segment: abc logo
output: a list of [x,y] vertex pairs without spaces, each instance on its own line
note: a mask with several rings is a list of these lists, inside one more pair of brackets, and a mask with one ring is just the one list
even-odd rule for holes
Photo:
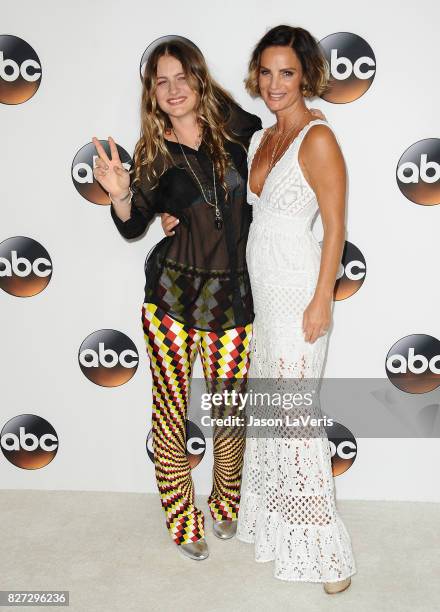
[[428,138],[415,143],[408,148],[401,157],[398,163],[396,173],[396,178],[399,189],[405,197],[416,204],[427,205],[436,205],[440,203],[440,139],[436,138]]
[[36,92],[40,85],[42,73],[39,59],[33,48],[26,42],[20,38],[12,35],[0,35],[0,103],[13,105],[22,103],[30,99]]
[[9,294],[19,297],[28,297],[33,296],[43,291],[50,281],[52,274],[52,263],[49,254],[41,244],[31,238],[20,236],[8,238],[0,244],[0,287]]
[[0,443],[3,454],[9,462],[18,467],[25,469],[37,469],[44,467],[52,461],[56,454],[58,449],[58,437],[56,431],[49,422],[38,416],[31,414],[24,414],[15,417],[8,421],[4,426],[0,434]]
[[351,296],[359,290],[365,280],[366,272],[366,264],[364,256],[358,248],[347,240],[344,247],[340,265],[337,276],[334,292],[334,299],[337,301],[343,300]]
[[135,345],[129,337],[118,331],[110,329],[104,329],[93,332],[83,341],[80,347],[78,357],[80,367],[84,375],[95,384],[106,387],[114,387],[122,385],[133,377],[138,367],[139,355]]
[[440,384],[440,341],[435,337],[424,334],[411,334],[401,339],[394,344],[389,351],[386,358],[386,372],[389,379],[398,389],[411,393],[425,393],[437,388]]
[[174,40],[182,42],[200,52],[197,46],[190,40],[184,37],[177,35],[166,35],[156,39],[148,45],[143,54],[141,58],[140,65],[140,71],[141,81],[143,78],[143,68],[148,59],[151,54],[156,48],[160,44]]
[[[72,163],[71,174],[74,185],[80,195],[92,203],[102,205],[110,205],[110,200],[107,194],[93,176],[93,169],[98,155],[94,144],[91,142],[81,148],[76,154]],[[117,145],[118,152],[123,166],[126,170],[130,171],[132,164],[132,160],[126,151],[119,145]],[[111,158],[110,148],[107,140],[99,140],[109,158]]]
[[[191,470],[198,465],[201,461],[203,459],[206,448],[205,438],[201,430],[196,424],[189,420],[186,420],[186,453]],[[154,453],[152,432],[151,429],[147,437],[146,446],[148,455],[151,461],[154,462]],[[164,455],[166,456],[169,451],[167,448],[163,448]]]
[[351,467],[355,460],[357,455],[357,442],[350,430],[336,421],[333,421],[333,425],[325,428],[328,436],[332,460],[332,470],[335,477],[344,473]]
[[363,95],[370,87],[374,79],[376,68],[375,56],[369,44],[360,36],[346,32],[340,32],[329,35],[320,41],[320,46],[328,62],[330,69],[329,87],[322,96],[324,100],[334,103],[346,103],[354,101]]

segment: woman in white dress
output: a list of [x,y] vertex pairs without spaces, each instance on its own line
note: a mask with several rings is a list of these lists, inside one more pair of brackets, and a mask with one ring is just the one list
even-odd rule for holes
[[[287,389],[304,388],[306,380],[317,381],[321,377],[332,313],[334,287],[345,238],[346,169],[341,152],[332,130],[326,121],[313,118],[305,103],[305,98],[320,95],[327,86],[328,74],[327,64],[314,38],[305,30],[288,26],[279,26],[269,31],[256,46],[250,61],[247,88],[252,95],[261,97],[277,118],[274,126],[254,133],[248,152],[248,202],[253,205],[253,217],[247,245],[247,261],[251,283],[255,315],[251,353],[250,379],[275,379]],[[349,535],[337,511],[328,439],[325,434],[301,437],[261,435],[247,438],[243,473],[237,539],[255,543],[256,561],[275,561],[274,574],[276,578],[292,581],[322,582],[327,593],[341,592],[351,584],[350,576],[356,572]],[[324,233],[322,250],[312,233],[311,226],[318,210],[321,215]]]

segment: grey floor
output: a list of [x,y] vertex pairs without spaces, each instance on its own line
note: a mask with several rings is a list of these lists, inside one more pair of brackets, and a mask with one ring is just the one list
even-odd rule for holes
[[64,589],[70,591],[70,608],[16,607],[10,610],[72,610],[80,612],[220,611],[224,612],[272,610],[360,612],[435,612],[440,611],[440,504],[418,503],[339,501],[338,506],[352,539],[358,571],[347,592],[332,596],[326,595],[320,584],[288,583],[272,578],[272,563],[256,564],[251,546],[236,540],[220,541],[213,536],[205,499],[198,501],[205,513],[210,558],[201,562],[190,561],[180,555],[165,530],[161,508],[157,495],[89,492],[51,491],[0,491],[1,511],[0,538],[0,590]]

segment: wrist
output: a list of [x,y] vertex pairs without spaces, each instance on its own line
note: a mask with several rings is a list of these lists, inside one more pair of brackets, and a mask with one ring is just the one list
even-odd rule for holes
[[332,302],[333,300],[334,294],[334,290],[325,289],[317,287],[314,295],[315,299],[322,301],[328,302]]
[[108,193],[108,195],[111,201],[114,205],[119,206],[127,205],[131,202],[132,192],[131,188],[129,188],[127,192],[119,195],[115,196],[110,193]]

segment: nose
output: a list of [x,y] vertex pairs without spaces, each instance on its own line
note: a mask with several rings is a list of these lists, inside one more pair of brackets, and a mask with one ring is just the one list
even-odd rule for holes
[[278,89],[279,85],[279,75],[276,74],[271,76],[270,87],[269,86],[270,91],[275,91]]
[[171,78],[169,81],[169,94],[172,95],[176,94],[178,91],[178,83],[177,79]]

